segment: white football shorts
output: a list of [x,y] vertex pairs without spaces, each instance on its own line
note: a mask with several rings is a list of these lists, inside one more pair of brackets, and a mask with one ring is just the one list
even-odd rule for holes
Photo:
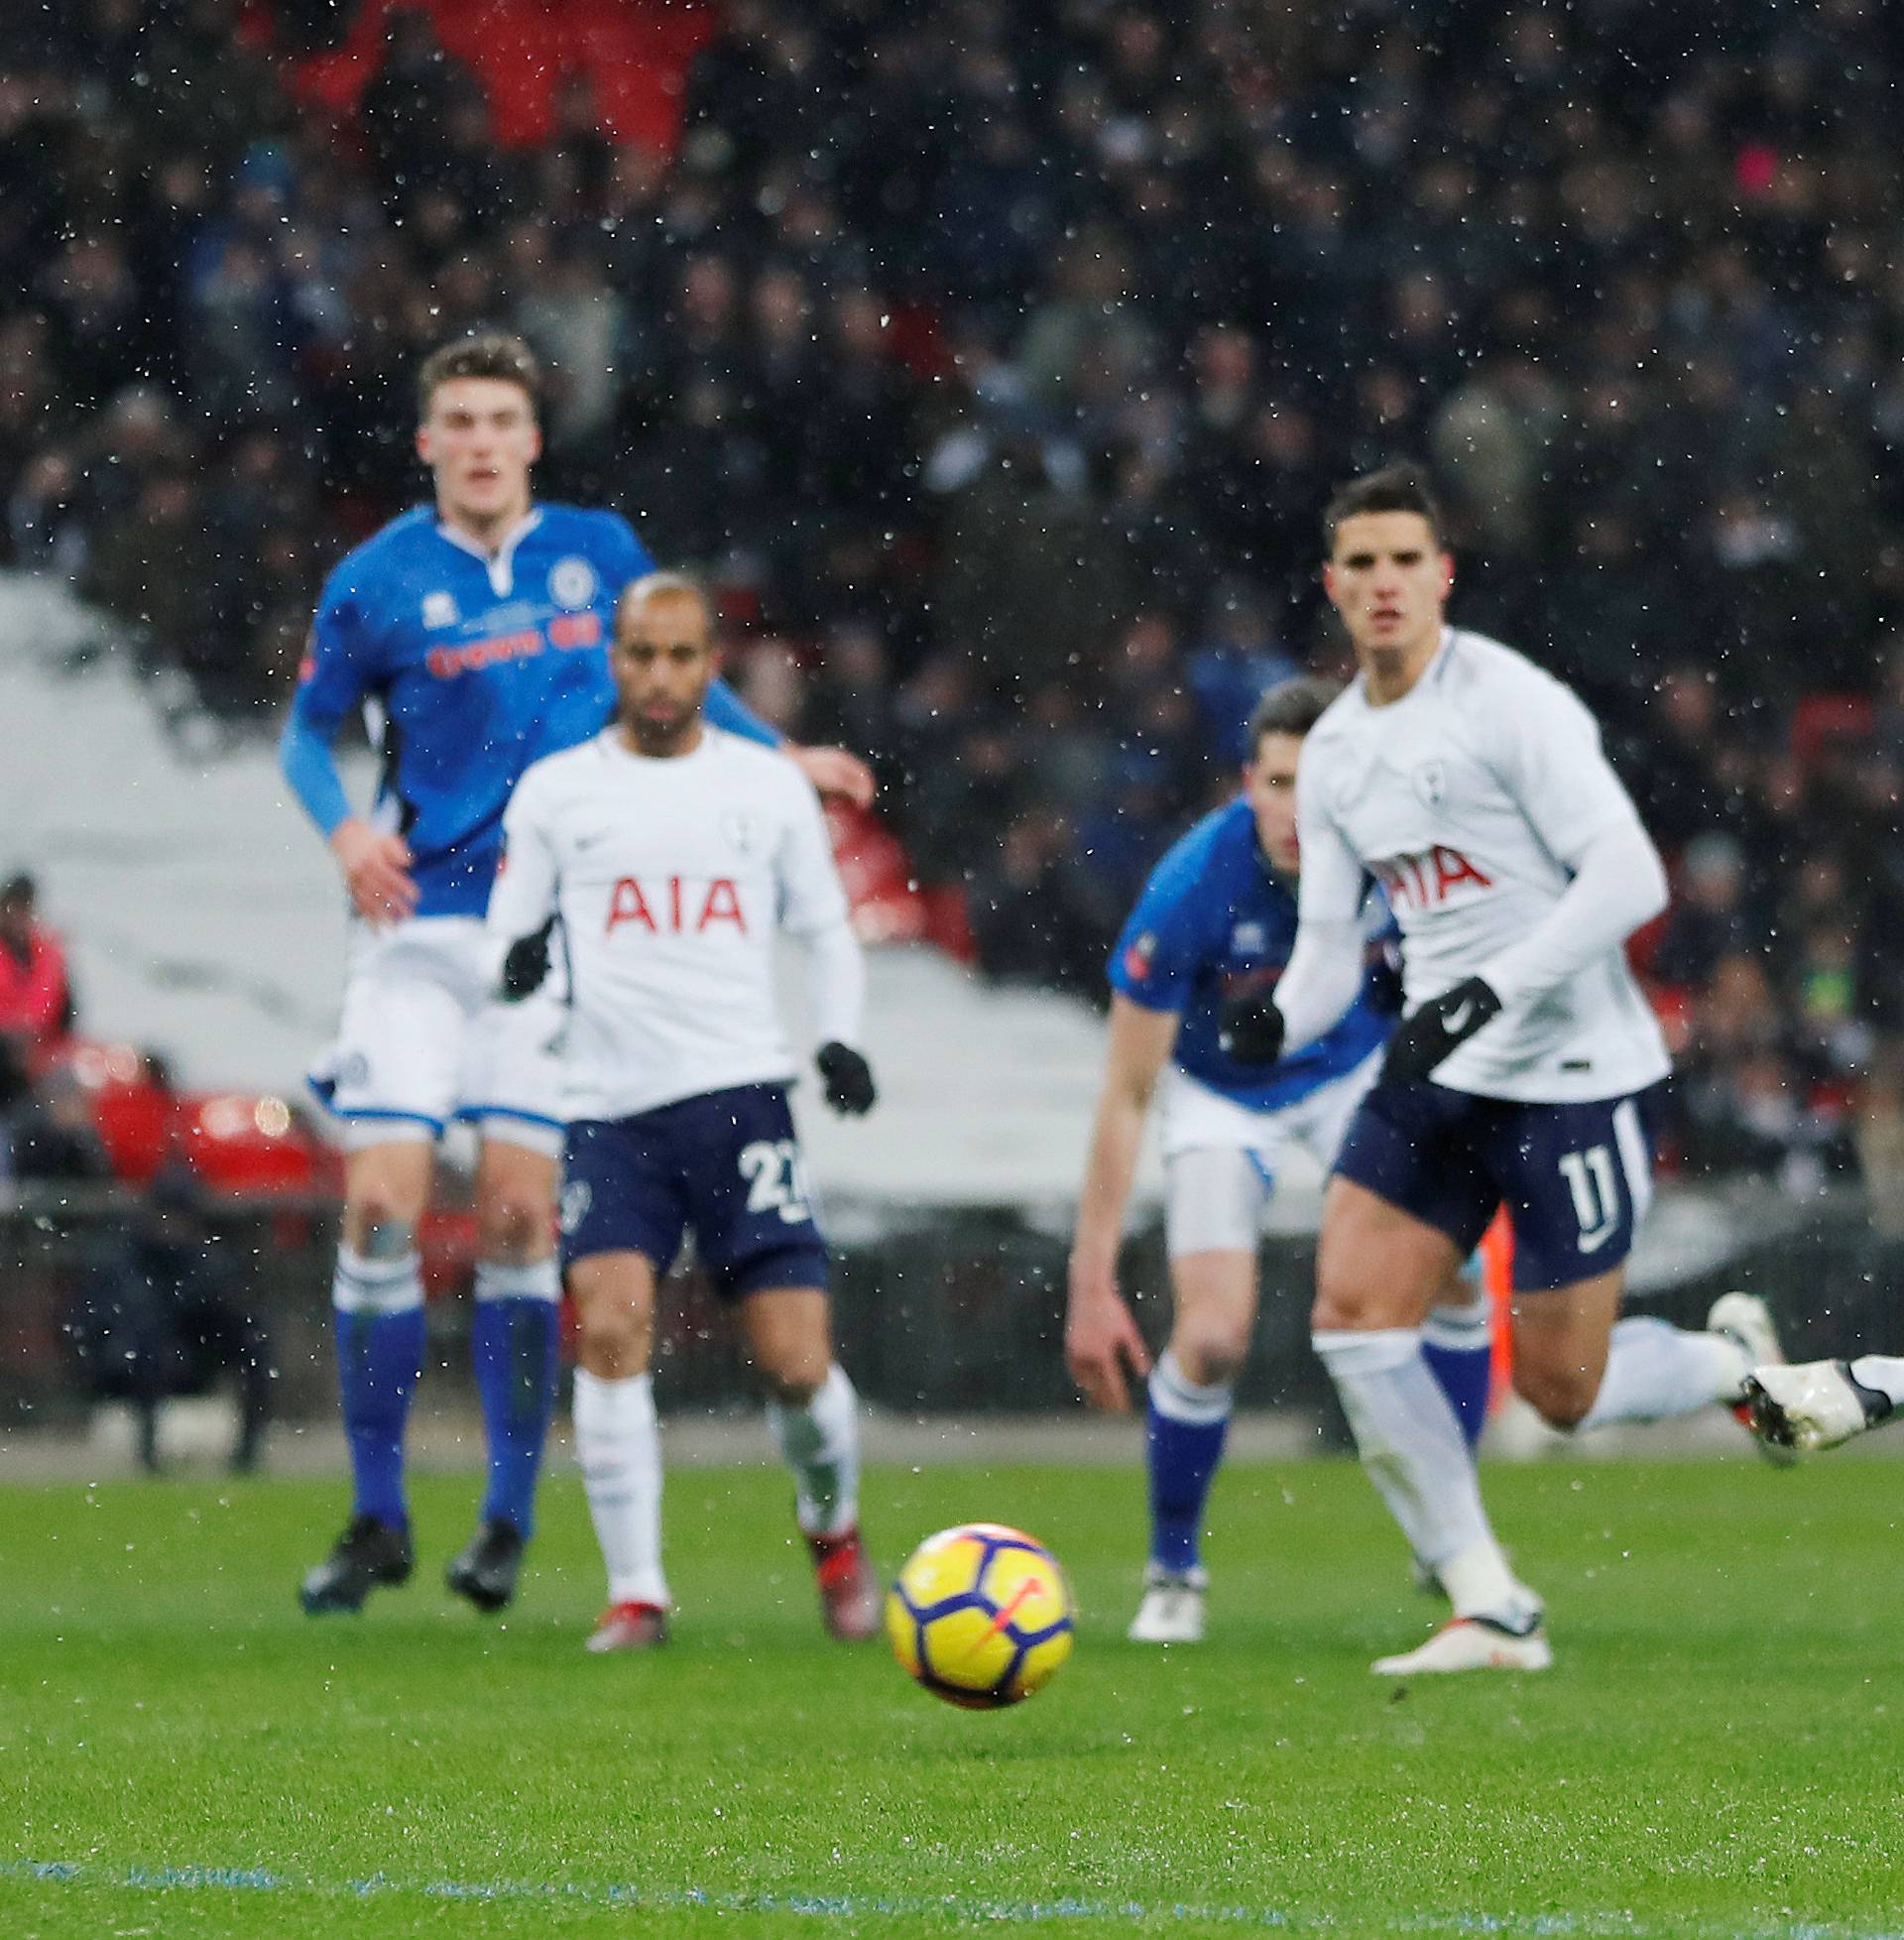
[[1283,1151],[1292,1142],[1308,1152],[1327,1172],[1333,1163],[1354,1113],[1378,1073],[1384,1051],[1377,1050],[1351,1072],[1294,1103],[1271,1111],[1253,1110],[1220,1094],[1170,1065],[1160,1083],[1162,1144],[1166,1183],[1166,1244],[1169,1257],[1212,1250],[1255,1252]]
[[541,990],[517,1005],[492,999],[483,924],[477,917],[418,917],[387,929],[353,921],[345,989],[337,1039],[308,1075],[311,1087],[345,1126],[345,1145],[350,1151],[392,1140],[434,1140],[453,1117],[475,1122],[484,1138],[558,1156],[563,1145],[560,1038],[566,1018],[557,969]]

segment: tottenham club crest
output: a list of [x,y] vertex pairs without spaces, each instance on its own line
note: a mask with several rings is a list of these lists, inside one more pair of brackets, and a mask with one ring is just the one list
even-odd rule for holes
[[728,844],[743,857],[753,856],[760,844],[763,832],[761,818],[750,810],[732,809],[724,814],[721,821],[721,833]]
[[1446,791],[1446,774],[1444,761],[1431,758],[1417,766],[1413,773],[1412,784],[1414,790],[1422,804],[1431,810],[1438,807]]
[[592,1186],[588,1180],[570,1180],[562,1188],[559,1200],[559,1218],[563,1234],[573,1235],[587,1215],[592,1205]]
[[549,574],[549,594],[555,604],[568,611],[576,611],[588,607],[595,597],[598,582],[595,570],[586,559],[577,555],[570,555],[556,562]]

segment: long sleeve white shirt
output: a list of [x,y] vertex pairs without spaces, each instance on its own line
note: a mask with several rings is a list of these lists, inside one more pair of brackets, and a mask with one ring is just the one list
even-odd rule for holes
[[782,928],[804,945],[818,1037],[859,1043],[866,978],[818,799],[803,776],[779,754],[708,726],[690,754],[656,760],[630,752],[615,729],[529,768],[505,811],[505,862],[486,918],[496,957],[557,913],[569,972],[571,1016],[564,1034],[565,1110],[570,1119],[618,1119],[718,1089],[790,1079],[797,1069],[778,1017],[773,982],[774,932]]

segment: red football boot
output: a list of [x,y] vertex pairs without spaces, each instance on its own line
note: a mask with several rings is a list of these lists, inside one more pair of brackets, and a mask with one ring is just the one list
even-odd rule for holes
[[584,1646],[591,1653],[646,1650],[665,1643],[668,1632],[667,1612],[658,1605],[631,1601],[615,1604],[604,1612]]
[[856,1527],[834,1536],[806,1536],[813,1558],[823,1621],[830,1635],[843,1640],[865,1640],[877,1635],[882,1627],[882,1591]]

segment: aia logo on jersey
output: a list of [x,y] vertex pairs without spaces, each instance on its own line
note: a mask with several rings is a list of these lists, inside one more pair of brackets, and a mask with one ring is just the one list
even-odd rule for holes
[[548,583],[550,597],[555,604],[571,612],[588,606],[595,597],[598,583],[596,572],[587,559],[575,554],[558,560],[551,569]]
[[1372,866],[1393,907],[1419,910],[1443,906],[1464,883],[1481,890],[1491,890],[1493,881],[1457,850],[1439,844],[1425,853],[1388,858]]
[[675,876],[646,885],[634,876],[620,878],[611,890],[604,934],[610,936],[622,923],[634,923],[652,935],[703,934],[718,924],[731,924],[736,934],[747,935],[748,927],[733,878],[713,878],[704,883]]
[[421,620],[424,628],[433,630],[457,625],[460,615],[454,598],[448,591],[436,591],[425,595],[421,603]]

